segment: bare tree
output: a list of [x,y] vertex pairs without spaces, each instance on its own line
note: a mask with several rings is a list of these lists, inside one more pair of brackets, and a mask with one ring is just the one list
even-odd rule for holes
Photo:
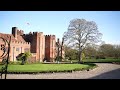
[[96,43],[100,41],[101,39],[102,34],[98,31],[98,28],[95,22],[93,21],[87,21],[84,19],[74,19],[72,20],[71,20],[69,25],[68,28],[67,32],[65,32],[63,38],[64,36],[64,41],[69,45],[73,47],[77,47],[78,49],[79,63],[81,60],[81,54],[82,52],[88,44],[92,43]]

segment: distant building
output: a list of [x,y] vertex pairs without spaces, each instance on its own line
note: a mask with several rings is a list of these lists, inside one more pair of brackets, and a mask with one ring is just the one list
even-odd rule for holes
[[[44,35],[43,32],[31,32],[28,34],[24,34],[24,31],[22,30],[18,30],[18,28],[16,27],[12,27],[12,34],[6,34],[0,33],[0,37],[4,38],[8,40],[9,40],[9,39],[11,35],[10,50],[10,61],[16,61],[16,57],[20,54],[25,52],[26,51],[30,51],[32,53],[32,57],[30,59],[31,62],[37,62],[35,61],[43,62],[45,60],[51,62],[53,62],[56,57],[57,53],[56,50],[57,52],[56,47],[56,39],[55,35]],[[2,45],[2,41],[0,41],[0,45]],[[1,62],[3,60],[1,59],[0,59]],[[0,52],[1,54],[1,49]],[[7,47],[6,48],[7,50]]]

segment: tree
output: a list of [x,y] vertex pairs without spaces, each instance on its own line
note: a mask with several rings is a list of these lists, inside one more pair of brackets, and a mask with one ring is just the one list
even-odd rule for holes
[[84,19],[75,19],[71,20],[69,25],[68,28],[67,32],[65,32],[64,36],[64,40],[67,44],[71,46],[71,47],[78,48],[78,53],[79,63],[81,60],[81,55],[82,51],[86,48],[85,47],[91,43],[96,43],[100,41],[101,39],[102,34],[98,31],[98,28],[95,22],[93,21],[87,21]]
[[22,61],[21,65],[24,65],[27,60],[31,55],[31,53],[29,52],[24,52],[26,53],[22,53],[16,58],[21,61]]
[[113,56],[115,59],[119,59],[120,57],[120,45],[113,45],[114,49],[112,52],[113,52]]
[[73,49],[69,47],[65,46],[65,57],[68,57],[69,60],[76,60],[77,58],[77,54],[76,56],[77,50]]
[[86,47],[84,51],[87,58],[88,56],[91,60],[92,57],[96,57],[96,55],[97,51],[95,46],[94,45],[90,45]]
[[104,44],[100,46],[100,50],[102,54],[106,57],[113,57],[113,53],[114,49],[113,45],[109,44]]

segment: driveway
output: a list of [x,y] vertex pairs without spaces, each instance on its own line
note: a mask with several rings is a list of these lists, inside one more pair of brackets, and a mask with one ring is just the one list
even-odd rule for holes
[[120,65],[107,63],[95,63],[99,66],[98,67],[92,70],[88,71],[77,71],[70,73],[49,73],[43,74],[45,73],[37,74],[9,74],[7,75],[7,79],[120,79]]

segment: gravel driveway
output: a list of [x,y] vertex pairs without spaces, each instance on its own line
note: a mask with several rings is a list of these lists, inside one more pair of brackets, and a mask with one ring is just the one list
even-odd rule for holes
[[120,65],[107,63],[95,63],[99,66],[98,67],[92,70],[88,71],[78,71],[70,73],[51,73],[41,74],[43,73],[39,74],[9,74],[7,75],[7,79],[120,79]]

